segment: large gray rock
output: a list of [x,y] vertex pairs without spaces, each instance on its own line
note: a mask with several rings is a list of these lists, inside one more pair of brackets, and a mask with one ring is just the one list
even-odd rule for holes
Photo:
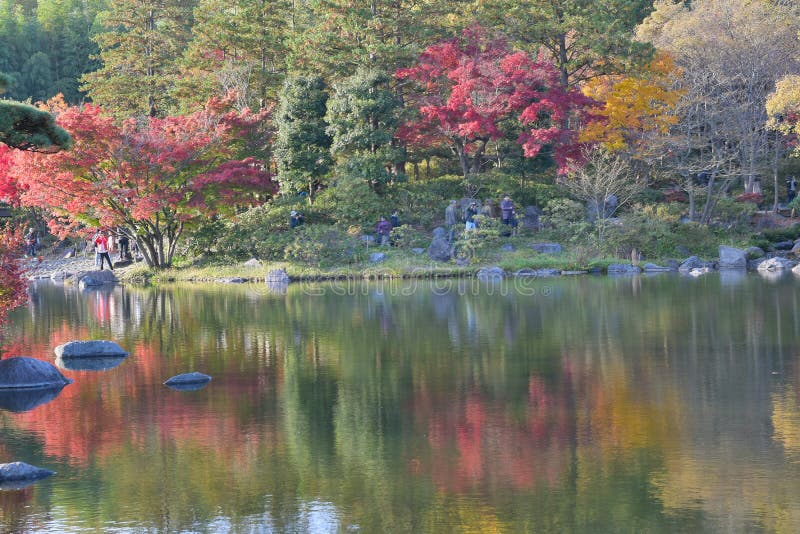
[[174,376],[163,383],[165,385],[173,389],[184,391],[196,391],[206,386],[211,381],[212,377],[203,373],[195,372],[185,373]]
[[262,264],[259,260],[255,258],[252,258],[244,262],[243,266],[249,268],[258,268],[262,266]]
[[720,269],[745,269],[747,265],[746,251],[737,248],[721,245],[719,248],[719,262],[718,264]]
[[382,252],[375,252],[370,255],[369,260],[370,263],[380,263],[386,260],[386,254]]
[[437,227],[433,229],[432,234],[433,238],[443,238],[447,236],[447,231],[445,228],[441,227]]
[[284,269],[273,269],[268,272],[265,281],[269,282],[290,283],[290,277]]
[[557,243],[536,243],[530,246],[534,251],[545,254],[561,254],[563,250],[562,246]]
[[534,206],[526,206],[524,209],[524,215],[522,219],[522,223],[523,227],[531,229],[537,229],[539,226],[541,211],[538,207]]
[[242,284],[247,282],[247,280],[243,278],[239,277],[233,277],[229,278],[223,278],[215,279],[215,282],[225,284]]
[[675,268],[668,266],[661,266],[656,264],[650,263],[645,263],[642,268],[644,272],[648,273],[659,272],[665,272],[674,271]]
[[0,464],[0,486],[4,489],[20,489],[35,481],[54,475],[55,472],[47,469],[41,468],[22,462],[13,462],[11,463]]
[[452,247],[444,237],[435,237],[431,242],[427,250],[427,254],[430,259],[437,261],[449,261],[452,256]]
[[800,275],[800,264],[799,264],[792,268],[792,272],[797,275]]
[[782,257],[774,257],[761,262],[758,266],[758,271],[780,271],[792,269],[797,263]]
[[782,242],[777,242],[772,244],[771,248],[774,250],[791,250],[794,246],[794,242],[792,241],[780,241]]
[[96,271],[85,271],[79,272],[75,275],[75,279],[81,289],[88,289],[86,288],[101,286],[105,284],[111,284],[119,282],[112,270],[98,270]]
[[48,362],[24,356],[19,356],[0,360],[0,390],[39,388],[60,388],[73,382],[61,374],[56,367]]
[[678,271],[682,273],[688,273],[695,269],[709,268],[713,266],[712,265],[702,260],[696,256],[691,256],[682,262],[678,268]]
[[504,278],[506,274],[504,270],[497,266],[491,266],[489,267],[481,268],[476,275],[479,280],[498,280]]
[[60,345],[55,348],[55,353],[57,357],[62,359],[75,358],[122,358],[130,354],[113,341],[101,340],[91,340],[89,341],[73,341]]
[[619,263],[613,263],[608,266],[607,271],[609,275],[624,275],[637,274],[641,273],[641,269],[637,266],[629,264]]

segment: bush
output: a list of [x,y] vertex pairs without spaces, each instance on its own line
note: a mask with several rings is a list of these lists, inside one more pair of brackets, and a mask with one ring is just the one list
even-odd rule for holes
[[549,201],[545,208],[541,221],[544,228],[549,229],[550,238],[567,243],[577,243],[584,242],[589,236],[594,226],[586,220],[586,212],[582,203],[570,199],[562,198]]
[[425,233],[417,230],[409,225],[404,224],[392,229],[390,239],[394,246],[404,249],[410,249],[416,247],[425,247],[430,239],[430,237]]
[[479,215],[475,217],[477,229],[467,232],[465,229],[459,236],[455,243],[455,254],[457,258],[467,259],[471,261],[479,261],[486,258],[487,252],[495,250],[499,245],[502,239],[502,232],[508,229],[508,227],[503,226],[499,220]]
[[292,231],[292,239],[286,247],[284,253],[284,259],[291,261],[322,267],[359,262],[365,258],[365,247],[360,239],[347,233],[334,226],[323,225],[300,226]]

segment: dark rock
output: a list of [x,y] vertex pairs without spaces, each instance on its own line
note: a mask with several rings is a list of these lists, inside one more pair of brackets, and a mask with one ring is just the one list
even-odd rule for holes
[[130,354],[113,341],[99,340],[93,340],[89,341],[73,341],[57,346],[54,351],[57,357],[62,359],[73,358],[92,358],[115,357],[122,358],[126,357]]
[[737,248],[721,245],[719,248],[719,269],[745,269],[747,264],[746,251]]
[[118,260],[113,263],[114,268],[121,268],[126,267],[130,265],[132,265],[133,261],[132,259],[127,259],[123,260]]
[[667,266],[661,266],[651,263],[645,263],[643,266],[643,272],[667,272],[675,270],[671,267]]
[[782,241],[780,242],[772,243],[771,248],[774,250],[791,250],[794,246],[794,242],[792,241]]
[[369,258],[369,262],[372,263],[378,263],[383,262],[386,258],[386,254],[382,252],[375,252],[377,253],[372,253]]
[[60,388],[73,382],[61,374],[56,367],[48,362],[24,356],[18,356],[0,360],[0,389],[9,390],[13,389],[42,388]]
[[273,269],[268,272],[266,278],[266,282],[277,282],[286,283],[290,282],[290,277],[284,269]]
[[173,389],[185,391],[194,391],[200,389],[206,385],[211,381],[212,377],[203,373],[195,372],[191,372],[174,376],[163,383],[167,386]]
[[445,228],[441,227],[437,227],[432,230],[432,235],[434,239],[439,238],[445,238],[447,235],[447,231]]
[[75,248],[70,248],[63,254],[62,259],[70,259],[76,256],[76,252]]
[[535,229],[539,228],[540,218],[541,212],[538,207],[534,206],[526,206],[524,209],[524,215],[522,219],[522,223],[523,227],[531,229]]
[[452,247],[444,237],[435,237],[431,242],[427,250],[427,254],[429,258],[435,261],[449,261],[452,256]]
[[751,260],[747,262],[747,269],[750,270],[757,270],[759,266],[762,262],[766,261],[766,258],[760,258],[752,260]]
[[110,284],[117,283],[118,281],[113,271],[109,270],[98,270],[94,271],[84,271],[76,273],[75,278],[81,289],[88,289],[86,288],[101,286],[105,284]]
[[460,257],[456,258],[456,265],[462,267],[469,266],[470,262],[468,258],[464,257]]
[[497,266],[491,266],[489,267],[481,268],[476,275],[479,280],[495,280],[504,278],[506,274],[504,270]]
[[685,260],[679,265],[678,271],[684,273],[689,273],[692,269],[701,268],[705,266],[705,262],[696,256],[691,256]]
[[641,273],[641,269],[637,266],[629,264],[615,263],[608,265],[607,271],[609,275],[624,275],[637,274]]
[[545,254],[561,254],[563,250],[562,245],[555,243],[537,243],[530,246],[534,251]]
[[29,485],[35,481],[52,476],[55,472],[47,469],[41,468],[22,462],[14,462],[10,463],[0,464],[0,486],[4,489],[20,489]]

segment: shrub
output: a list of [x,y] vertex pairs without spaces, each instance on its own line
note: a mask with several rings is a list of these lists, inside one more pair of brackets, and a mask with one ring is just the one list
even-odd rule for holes
[[365,248],[360,239],[345,232],[335,226],[323,225],[300,226],[292,231],[292,239],[286,247],[284,253],[284,259],[297,262],[321,267],[358,262],[363,260],[365,255]]
[[417,230],[411,226],[405,224],[392,229],[390,238],[395,247],[406,249],[410,249],[416,247],[425,247],[427,243],[430,239],[426,233]]

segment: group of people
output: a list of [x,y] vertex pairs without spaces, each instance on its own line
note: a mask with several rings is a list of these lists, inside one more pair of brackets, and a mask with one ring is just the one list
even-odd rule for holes
[[132,260],[130,245],[130,238],[124,233],[120,231],[115,238],[109,235],[109,233],[101,229],[92,237],[90,241],[95,253],[95,264],[100,270],[104,270],[105,262],[113,272],[114,268],[110,255],[112,248],[112,240],[116,238],[116,244],[118,248],[118,261]]
[[[462,221],[465,225],[465,232],[475,231],[477,227],[476,216],[483,215],[487,217],[493,217],[491,202],[487,201],[482,208],[479,208],[477,201],[470,201],[462,213]],[[515,235],[518,224],[515,205],[507,194],[499,204],[500,216],[500,220],[502,224],[509,227],[503,235]],[[445,211],[445,224],[449,230],[448,238],[452,242],[454,234],[454,230],[457,224],[457,200],[451,200]]]
[[375,226],[375,240],[376,244],[385,246],[390,244],[391,233],[392,229],[400,226],[399,212],[396,209],[391,215],[389,221],[383,216],[381,216]]

